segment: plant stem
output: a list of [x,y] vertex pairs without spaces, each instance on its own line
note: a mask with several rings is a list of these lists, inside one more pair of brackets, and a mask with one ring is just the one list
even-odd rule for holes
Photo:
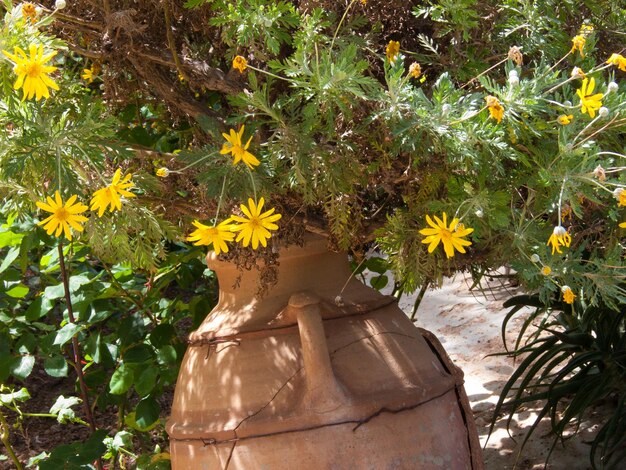
[[[96,427],[95,422],[89,402],[86,384],[85,384],[83,371],[81,366],[82,360],[77,334],[72,337],[73,359],[73,364],[78,377],[85,412],[91,431],[95,433]],[[66,302],[69,320],[72,324],[76,323],[72,307],[69,285],[69,279],[64,260],[63,247],[62,241],[58,246],[60,267]]]
[[426,279],[422,285],[419,292],[414,304],[412,312],[410,319],[413,323],[417,321],[416,316],[419,305],[420,305],[423,298],[430,283],[430,279]]
[[217,205],[216,213],[214,221],[214,223],[215,227],[218,223],[217,221],[219,216],[221,205],[222,204],[226,186],[228,175],[229,174],[225,174],[224,176],[221,190]]
[[247,165],[246,167],[247,169],[249,174],[253,190],[254,195],[254,199],[255,203],[258,203],[257,196],[256,183],[255,185],[254,177],[251,170]]
[[166,29],[166,35],[169,48],[174,60],[175,65],[177,70],[180,75],[184,80],[189,80],[183,69],[180,59],[176,50],[176,47],[171,25],[171,14],[170,9],[169,0],[163,0],[162,3],[164,12],[164,16]]
[[0,410],[0,429],[1,427],[0,435],[0,439],[4,445],[6,450],[14,464],[17,470],[23,470],[23,467],[16,455],[14,451],[10,442],[9,435],[9,430],[10,428],[3,413]]
[[504,63],[508,60],[508,54],[504,59],[500,61],[486,70],[482,72],[470,80],[462,86],[459,88],[462,89],[466,87],[470,84],[472,83],[480,77],[484,75],[490,71]]
[[356,0],[352,0],[345,10],[335,31],[330,45],[330,50],[332,51],[337,35],[346,17],[348,12]]

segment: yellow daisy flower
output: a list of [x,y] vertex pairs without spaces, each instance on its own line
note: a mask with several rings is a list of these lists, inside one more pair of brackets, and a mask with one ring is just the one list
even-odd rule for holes
[[466,253],[464,247],[472,244],[471,242],[462,238],[473,232],[474,228],[464,228],[458,229],[459,219],[453,218],[449,226],[447,224],[447,216],[444,211],[441,219],[434,215],[435,222],[431,219],[429,215],[426,215],[426,221],[431,226],[421,230],[418,232],[426,237],[421,243],[429,244],[427,252],[432,253],[441,241],[447,258],[453,257],[455,249],[461,253]]
[[80,202],[76,203],[77,195],[71,196],[64,204],[58,190],[56,191],[54,200],[49,195],[46,202],[36,201],[37,207],[53,214],[38,223],[38,225],[44,225],[44,228],[49,236],[56,230],[55,236],[59,236],[63,231],[65,238],[71,241],[72,237],[70,228],[72,228],[81,233],[84,229],[81,223],[87,221],[87,218],[79,214],[86,211],[88,207]]
[[607,64],[611,64],[616,66],[617,67],[622,71],[626,71],[626,58],[620,54],[614,53],[613,53],[606,62]]
[[550,275],[552,271],[550,267],[548,266],[544,266],[541,271],[542,275],[547,276],[549,276]]
[[397,41],[390,40],[386,48],[386,55],[389,62],[393,63],[395,60],[400,51],[400,43]]
[[36,100],[40,100],[42,97],[49,98],[49,92],[48,88],[59,90],[58,85],[47,75],[58,69],[56,67],[44,65],[49,61],[57,54],[57,50],[44,55],[44,46],[31,43],[29,49],[30,57],[19,47],[15,47],[13,55],[3,50],[2,53],[14,63],[14,72],[18,77],[14,85],[14,90],[23,89],[23,99],[29,99],[36,95]]
[[156,170],[156,176],[164,178],[170,175],[170,171],[169,169],[165,167],[162,167]]
[[552,254],[556,252],[560,254],[562,253],[560,247],[562,246],[569,247],[571,243],[571,237],[565,228],[559,225],[555,227],[552,234],[549,238],[547,245],[552,247]]
[[569,125],[573,119],[573,115],[563,115],[565,114],[561,115],[557,118],[558,123],[564,126],[567,125]]
[[232,215],[231,219],[239,224],[232,227],[232,231],[239,231],[236,242],[243,241],[243,246],[246,247],[252,242],[252,248],[257,249],[259,242],[263,247],[267,247],[267,241],[271,236],[270,230],[278,230],[278,226],[274,222],[278,221],[282,216],[281,214],[274,214],[275,208],[269,210],[261,213],[264,203],[264,198],[260,198],[258,205],[249,197],[247,208],[243,203],[239,206],[246,217]]
[[121,179],[121,169],[118,168],[113,177],[111,184],[94,192],[91,201],[91,210],[98,210],[98,216],[101,217],[104,213],[107,207],[110,206],[110,213],[117,209],[117,210],[121,210],[121,200],[120,196],[131,197],[135,197],[135,195],[126,189],[133,187],[134,183],[130,181],[132,175],[130,174],[125,175],[123,179]]
[[580,52],[581,57],[584,57],[584,54],[583,49],[586,42],[585,36],[581,35],[576,35],[572,40],[572,48],[570,52],[573,53],[577,50]]
[[233,60],[232,66],[236,69],[242,74],[246,70],[247,66],[247,61],[244,57],[237,55]]
[[81,77],[87,84],[91,84],[93,82],[94,78],[94,72],[93,68],[88,68],[90,69],[85,68],[87,69],[83,69],[83,73],[82,73]]
[[504,113],[504,109],[497,98],[493,96],[489,95],[485,97],[485,98],[490,115],[493,118],[499,123],[501,122]]
[[34,23],[37,15],[36,6],[29,2],[27,2],[22,4],[22,9],[21,9],[23,18],[27,18],[30,19],[31,23]]
[[226,242],[232,242],[235,236],[235,235],[232,231],[231,219],[230,218],[223,221],[216,226],[210,226],[200,223],[197,219],[192,224],[197,228],[185,239],[188,241],[193,241],[195,246],[202,245],[213,245],[213,249],[218,256],[222,252],[227,253],[229,250],[228,246]]
[[626,207],[626,190],[624,190],[619,193],[618,203],[618,207]]
[[243,161],[251,170],[261,162],[251,153],[247,149],[249,148],[252,137],[252,135],[248,140],[244,146],[242,143],[242,137],[246,126],[242,125],[237,133],[234,129],[230,129],[230,135],[224,133],[222,134],[226,141],[220,151],[221,154],[226,154],[230,153],[234,158],[233,165],[236,165],[239,161]]
[[620,228],[626,228],[626,221],[621,223],[619,225]]
[[573,304],[574,300],[576,297],[572,290],[569,286],[563,286],[561,290],[563,295],[563,301],[568,304]]
[[602,106],[601,100],[604,95],[602,93],[592,94],[595,87],[595,78],[588,79],[584,78],[581,87],[576,92],[580,99],[581,111],[583,114],[588,113],[591,118],[594,118],[597,110]]

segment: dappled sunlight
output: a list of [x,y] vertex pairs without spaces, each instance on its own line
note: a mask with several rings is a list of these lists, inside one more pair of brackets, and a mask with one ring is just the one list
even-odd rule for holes
[[[516,363],[508,357],[496,354],[504,351],[501,328],[503,319],[508,310],[501,307],[505,300],[518,293],[518,289],[502,283],[499,278],[485,279],[481,289],[469,289],[473,282],[466,276],[458,275],[453,279],[446,280],[442,289],[430,289],[424,297],[417,314],[418,324],[436,333],[456,365],[464,371],[465,387],[475,419],[487,469],[502,470],[526,470],[543,468],[554,439],[550,432],[550,419],[545,417],[521,451],[521,445],[529,428],[534,423],[541,408],[536,404],[531,404],[521,412],[514,414],[507,431],[508,414],[498,417],[490,436],[489,430],[494,410],[501,391],[516,367]],[[598,423],[605,410],[597,408],[581,426],[581,434],[576,438],[557,444],[553,451],[549,468],[589,468],[589,446],[583,443],[591,441],[598,428]],[[506,333],[508,348],[512,347],[525,315],[521,312],[509,321]],[[406,311],[411,311],[412,305],[409,297],[400,302]]]
[[[245,305],[251,298],[244,282],[241,296],[231,297],[230,283],[226,282],[218,304],[195,334],[182,365],[168,427],[178,464],[197,458],[225,465],[224,452],[227,464],[240,468],[255,468],[265,462],[315,459],[318,465],[355,465],[362,458],[380,465],[395,459],[407,468],[421,464],[426,468],[466,468],[471,458],[468,430],[457,394],[460,376],[449,372],[420,333],[396,306],[394,299],[383,296],[355,280],[345,283],[350,275],[345,256],[321,255],[312,264],[323,264],[322,274],[302,286],[302,276],[280,278],[279,283],[262,298]],[[317,447],[330,440],[334,443],[327,455],[320,456]],[[233,321],[233,301],[241,307],[242,317]],[[345,284],[339,307],[335,302],[338,289]],[[344,445],[354,450],[348,454],[338,453]],[[224,330],[207,330],[207,326],[217,326]],[[282,270],[290,262],[281,260]]]

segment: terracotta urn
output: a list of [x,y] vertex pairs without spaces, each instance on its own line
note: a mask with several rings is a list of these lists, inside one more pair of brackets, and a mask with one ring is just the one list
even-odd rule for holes
[[256,295],[258,289],[257,270],[240,272],[234,264],[220,260],[211,252],[207,258],[209,267],[217,273],[220,289],[218,304],[189,339],[189,346],[180,370],[171,413],[167,423],[173,468],[177,470],[252,469],[483,469],[480,445],[463,385],[463,373],[453,365],[433,335],[415,327],[397,305],[394,297],[385,296],[352,278],[346,254],[327,251],[325,239],[309,237],[304,247],[290,246],[280,250],[278,280],[261,298]]

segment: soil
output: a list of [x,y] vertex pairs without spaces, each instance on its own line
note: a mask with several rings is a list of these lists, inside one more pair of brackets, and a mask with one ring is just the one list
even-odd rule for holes
[[[416,325],[429,330],[436,334],[452,359],[465,372],[465,386],[474,414],[484,453],[485,469],[490,470],[526,470],[543,468],[553,439],[549,434],[549,423],[545,419],[521,452],[520,445],[528,428],[536,418],[536,408],[530,407],[514,416],[508,432],[505,418],[499,419],[490,438],[489,425],[500,391],[515,367],[513,360],[504,356],[492,356],[504,350],[500,330],[506,310],[501,306],[504,301],[520,291],[498,279],[486,280],[481,290],[470,290],[471,279],[460,275],[446,281],[441,289],[428,290],[417,311]],[[26,417],[19,428],[11,430],[11,439],[20,460],[25,463],[32,457],[61,444],[85,440],[89,434],[87,426],[76,424],[58,424],[54,418]],[[599,408],[582,425],[579,435],[554,448],[547,469],[584,470],[591,467],[588,463],[588,442],[607,411]],[[58,395],[77,395],[70,380],[48,377],[43,370],[35,370],[28,380],[28,388],[32,398],[23,405],[22,411],[34,413],[47,413]],[[115,430],[117,419],[115,408],[97,412],[98,426]],[[514,318],[507,333],[507,339],[511,345],[524,315],[520,313]],[[412,312],[415,296],[401,298],[400,307],[406,312]],[[167,443],[162,428],[152,436],[166,450]],[[173,396],[171,389],[160,401],[165,414]],[[0,461],[0,469],[14,469],[10,461]],[[8,421],[15,422],[16,415],[7,414]],[[143,446],[155,444],[143,442]],[[80,407],[75,407],[80,416]]]

